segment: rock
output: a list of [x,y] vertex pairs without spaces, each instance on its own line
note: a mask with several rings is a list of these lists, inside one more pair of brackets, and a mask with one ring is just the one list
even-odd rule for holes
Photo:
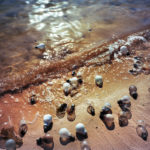
[[50,114],[46,114],[45,116],[44,114],[43,120],[44,124],[43,129],[44,127],[44,131],[45,133],[49,131],[52,127],[52,116]]
[[132,84],[129,88],[129,92],[131,96],[135,99],[137,99],[138,96],[137,91],[137,87],[133,85]]
[[147,132],[146,126],[143,120],[139,120],[138,123],[137,128],[136,126],[136,131],[139,137],[140,137],[144,140],[146,141],[148,136],[148,130]]
[[66,128],[62,128],[59,130],[60,140],[62,144],[66,144],[64,143],[68,144],[67,143],[75,140],[75,137],[73,136],[72,135],[68,129]]
[[73,89],[76,89],[78,86],[78,81],[77,77],[74,77],[70,79],[70,83]]
[[7,140],[5,144],[6,150],[16,150],[16,142],[12,139],[8,139],[10,140]]
[[120,49],[121,54],[123,55],[127,55],[129,52],[127,46],[121,46]]
[[65,112],[67,107],[67,105],[68,104],[65,103],[61,104],[57,107],[56,112],[56,116],[59,118],[63,118],[65,116]]
[[104,115],[104,122],[107,128],[110,130],[114,129],[114,118],[112,114],[108,114]]
[[45,50],[45,44],[43,43],[38,44],[35,48],[41,50]]
[[[63,90],[65,95],[68,96],[69,95],[71,90],[71,86],[70,83],[67,82],[63,84]],[[70,82],[70,81],[69,80],[69,82]]]
[[149,75],[150,73],[150,64],[144,64],[142,69],[144,74],[147,75]]
[[120,107],[123,111],[127,111],[130,110],[131,103],[130,98],[129,96],[123,96],[118,102],[118,103]]
[[101,111],[100,114],[100,118],[103,122],[104,120],[104,115],[108,114],[112,114],[112,112],[111,108],[104,106]]
[[74,121],[76,117],[75,110],[75,105],[73,104],[69,105],[68,104],[67,111],[67,119],[70,121]]
[[82,140],[86,138],[87,138],[88,134],[87,136],[87,130],[85,128],[84,124],[80,123],[79,122],[76,126],[76,134],[78,139],[81,140],[82,138]]
[[123,111],[122,111],[118,114],[118,118],[119,124],[122,128],[123,127],[128,125],[128,122],[127,113]]
[[41,147],[45,150],[49,150],[53,149],[54,145],[53,138],[51,135],[47,134],[45,136],[41,137],[40,138],[36,140],[37,145]]
[[87,112],[93,116],[95,116],[95,110],[93,106],[91,105],[90,104],[87,108]]
[[103,86],[103,80],[102,76],[98,75],[96,75],[95,78],[95,83],[98,87],[102,88]]

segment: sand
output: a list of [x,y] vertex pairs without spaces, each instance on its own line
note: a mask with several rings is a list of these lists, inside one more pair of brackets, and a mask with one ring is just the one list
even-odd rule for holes
[[[92,66],[79,68],[77,71],[81,71],[83,74],[83,84],[79,86],[77,90],[77,94],[72,97],[66,97],[63,92],[62,85],[65,81],[67,79],[71,77],[71,72],[62,75],[60,78],[52,79],[46,82],[36,86],[32,86],[24,90],[20,93],[12,94],[6,94],[0,98],[0,128],[2,128],[4,124],[8,123],[14,126],[17,133],[20,120],[24,118],[28,123],[29,130],[23,139],[23,146],[18,149],[21,150],[40,150],[41,148],[36,145],[36,139],[44,135],[43,128],[43,115],[48,113],[53,116],[53,129],[47,133],[52,135],[54,139],[54,150],[80,150],[80,141],[76,139],[75,142],[70,143],[64,146],[60,144],[59,139],[59,129],[64,127],[68,128],[71,133],[75,136],[75,125],[80,122],[84,124],[88,132],[88,139],[87,139],[92,150],[129,150],[150,150],[150,136],[147,141],[143,141],[136,133],[137,120],[144,120],[148,125],[150,121],[150,93],[148,89],[150,88],[150,76],[142,74],[134,76],[127,72],[132,68],[133,61],[132,58],[137,55],[126,57],[122,57],[119,61],[121,62],[114,61],[110,64],[106,64],[102,66]],[[117,102],[121,97],[125,95],[129,95],[128,87],[133,84],[137,86],[139,96],[137,100],[131,99],[131,105],[132,117],[129,121],[128,126],[124,127],[120,127],[118,123],[118,114],[120,110]],[[103,123],[99,118],[100,109],[103,106],[105,102],[110,102],[112,106],[113,115],[115,119],[115,130],[108,130]],[[76,117],[75,121],[71,122],[67,121],[67,113],[64,118],[60,119],[56,116],[56,107],[63,102],[70,103],[74,103],[76,106]],[[102,89],[97,87],[94,82],[94,78],[96,74],[102,75],[104,79],[104,85]],[[88,102],[94,105],[96,114],[95,116],[91,116],[87,111]],[[38,102],[34,105],[31,105],[28,100],[32,93],[36,93]],[[150,48],[146,50],[146,54],[150,54]],[[136,54],[144,53],[140,49]],[[150,125],[147,129],[150,134]]]

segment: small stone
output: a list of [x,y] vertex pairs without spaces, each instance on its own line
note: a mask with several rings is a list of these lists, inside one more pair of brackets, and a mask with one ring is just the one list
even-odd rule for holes
[[54,144],[53,139],[53,137],[51,135],[47,134],[45,135],[44,136],[37,139],[36,141],[37,145],[41,147],[41,148],[46,150],[53,149]]
[[122,55],[127,55],[128,54],[128,50],[127,46],[121,46],[120,49],[120,53],[121,51]]
[[91,105],[90,104],[87,108],[87,112],[93,116],[95,116],[95,110],[93,106]]
[[41,43],[35,47],[36,49],[45,50],[45,44],[43,43]]
[[95,78],[95,83],[98,87],[102,88],[103,86],[103,79],[101,75],[96,75]]

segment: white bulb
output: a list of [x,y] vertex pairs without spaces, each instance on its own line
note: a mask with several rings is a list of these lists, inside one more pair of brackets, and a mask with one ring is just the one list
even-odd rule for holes
[[107,114],[105,115],[104,116],[104,120],[107,127],[111,128],[113,126],[114,122],[114,118],[112,114]]
[[108,119],[107,120],[113,121],[114,119],[113,115],[111,114],[107,114],[104,116]]
[[128,96],[124,96],[123,95],[122,100],[126,100],[130,101],[130,97]]
[[80,72],[78,72],[77,75],[77,77],[81,78],[82,77],[82,73]]
[[111,104],[108,102],[107,102],[103,105],[106,107],[111,108]]
[[45,115],[44,115],[43,119],[44,125],[45,125],[49,126],[52,122],[52,116],[48,114],[47,114]]
[[76,131],[77,133],[86,134],[87,132],[84,125],[82,123],[78,123],[76,126]]
[[41,43],[34,48],[37,48],[41,50],[44,50],[45,48],[45,44],[43,43]]
[[97,86],[99,86],[103,84],[103,80],[102,76],[98,75],[96,75],[95,78],[95,82]]
[[77,77],[74,77],[70,79],[70,82],[73,87],[73,88],[77,88],[78,84],[78,80]]
[[69,92],[71,89],[71,85],[70,84],[66,82],[66,83],[63,84],[63,88],[64,92]]
[[72,135],[71,134],[67,128],[62,128],[59,130],[59,134],[61,138],[68,138]]
[[128,51],[128,50],[127,46],[121,46],[120,49],[121,54],[123,55],[127,55]]

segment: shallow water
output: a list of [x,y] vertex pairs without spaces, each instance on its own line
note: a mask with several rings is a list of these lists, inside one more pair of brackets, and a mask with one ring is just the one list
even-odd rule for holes
[[[42,42],[46,44],[46,54],[45,58],[52,62],[53,66],[51,70],[52,72],[56,65],[59,70],[59,66],[63,67],[58,60],[65,60],[69,57],[72,62],[75,62],[82,58],[79,53],[90,49],[96,47],[95,45],[100,45],[105,42],[115,38],[115,39],[121,36],[138,31],[150,25],[150,0],[138,0],[134,1],[130,0],[104,0],[100,1],[96,0],[83,0],[85,1],[77,0],[30,0],[23,1],[13,0],[1,0],[0,3],[0,52],[0,67],[1,71],[0,76],[2,80],[12,80],[12,78],[20,78],[21,81],[25,77],[20,77],[21,73],[28,78],[34,79],[39,77],[32,77],[36,74],[30,76],[30,72],[42,72],[42,67],[37,68],[42,59],[44,61],[42,52],[34,48],[37,44]],[[72,57],[72,55],[78,55],[78,60],[76,57]],[[0,82],[2,87],[4,83]],[[20,85],[24,83],[20,83]]]

